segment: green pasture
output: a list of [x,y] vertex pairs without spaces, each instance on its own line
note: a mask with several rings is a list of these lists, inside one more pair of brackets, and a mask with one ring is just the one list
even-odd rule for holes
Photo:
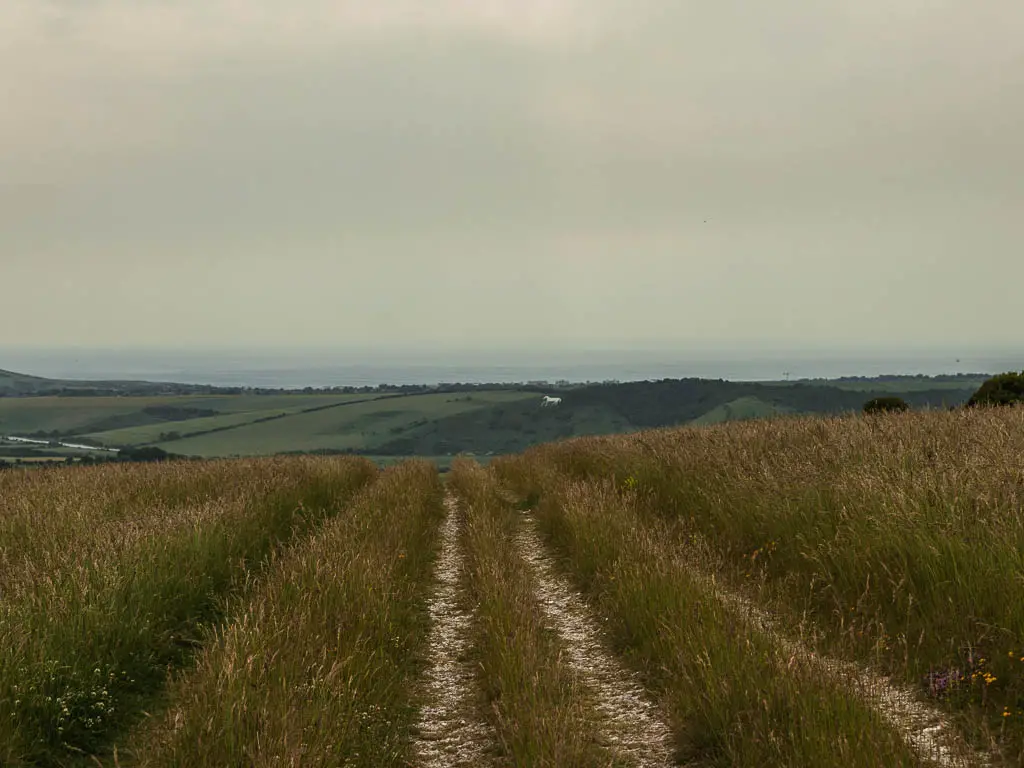
[[90,433],[86,437],[108,446],[135,446],[160,442],[162,435],[169,432],[176,432],[182,435],[237,427],[254,421],[261,418],[269,418],[295,412],[295,410],[263,410],[221,414],[214,416],[171,422],[165,422],[102,432]]
[[51,432],[55,430],[66,435],[92,435],[148,426],[155,426],[157,435],[163,431],[185,431],[180,428],[185,422],[162,419],[144,412],[145,408],[162,407],[211,410],[223,414],[238,414],[284,410],[294,411],[367,399],[367,395],[348,394],[344,395],[225,395],[116,397],[112,396],[88,397],[34,397],[0,398],[0,434],[30,434],[38,431]]
[[689,423],[695,426],[703,426],[722,423],[730,421],[772,417],[791,412],[791,410],[768,403],[755,397],[742,397],[714,408]]
[[158,444],[160,448],[171,452],[196,456],[244,456],[267,455],[290,451],[338,450],[349,449],[373,453],[374,446],[381,445],[433,421],[476,410],[537,397],[534,393],[507,391],[478,392],[469,393],[439,393],[411,395],[356,403],[343,407],[308,413],[299,413],[267,422],[246,424],[237,428]]
[[584,435],[630,432],[636,429],[628,419],[607,404],[579,405],[569,393],[559,407],[540,407],[540,397],[536,395],[512,402],[496,403],[488,407],[452,414],[392,436],[381,448],[386,447],[388,453],[415,455],[443,455],[449,452],[471,451],[480,456],[489,453],[515,453],[537,443]]

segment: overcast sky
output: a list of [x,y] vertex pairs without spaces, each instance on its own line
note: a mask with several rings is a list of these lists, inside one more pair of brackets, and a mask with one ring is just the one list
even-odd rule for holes
[[453,348],[649,346],[924,346],[1021,345],[1024,276],[1024,5],[1018,0],[774,0],[303,0],[5,0],[0,22],[0,345],[363,346]]

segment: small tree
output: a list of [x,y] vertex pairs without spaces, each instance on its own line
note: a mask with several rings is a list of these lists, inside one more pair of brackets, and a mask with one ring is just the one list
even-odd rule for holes
[[910,406],[901,398],[893,396],[873,398],[864,404],[863,409],[864,414],[874,414],[890,412],[903,412],[909,410]]
[[1010,372],[994,376],[983,383],[976,393],[968,401],[967,406],[990,405],[1012,405],[1024,402],[1024,373]]

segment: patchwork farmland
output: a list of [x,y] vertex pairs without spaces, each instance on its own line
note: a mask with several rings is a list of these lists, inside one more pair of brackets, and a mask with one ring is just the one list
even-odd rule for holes
[[195,766],[222,765],[397,766],[1016,766],[1024,761],[1024,601],[1013,599],[1024,583],[1024,408],[1006,408],[754,422],[658,430],[545,444],[483,465],[458,457],[445,480],[427,460],[409,459],[383,470],[358,457],[300,457],[66,467],[0,473],[0,762],[4,766]]
[[[695,379],[577,385],[453,385],[398,388],[384,386],[349,392],[337,390],[240,390],[234,393],[194,392],[195,385],[103,382],[81,383],[50,381],[0,371],[0,465],[44,460],[77,463],[110,460],[116,452],[125,460],[170,454],[204,459],[312,453],[364,455],[383,465],[401,457],[429,457],[445,468],[458,453],[482,457],[518,453],[534,445],[588,435],[625,434],[651,428],[688,425],[705,426],[731,421],[814,414],[835,415],[860,411],[867,399],[897,394],[915,409],[946,408],[964,403],[984,381],[969,376],[817,382],[733,382]],[[561,397],[558,407],[541,407],[544,395]]]

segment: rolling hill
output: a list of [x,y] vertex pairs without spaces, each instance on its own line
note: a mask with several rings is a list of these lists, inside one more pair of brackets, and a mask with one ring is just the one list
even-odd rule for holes
[[[336,390],[277,392],[250,390],[235,394],[184,393],[167,384],[111,382],[64,382],[6,372],[0,373],[0,435],[65,440],[113,448],[155,447],[170,453],[198,457],[247,456],[302,452],[344,452],[383,457],[418,456],[443,457],[465,452],[483,456],[517,452],[536,444],[576,436],[634,432],[642,429],[690,424],[707,425],[729,421],[807,413],[832,414],[860,410],[866,400],[883,395],[899,395],[915,408],[944,407],[964,403],[978,387],[975,380],[930,380],[920,377],[879,380],[873,389],[868,379],[851,382],[782,382],[762,383],[691,379],[592,384],[561,387],[487,385],[387,388],[345,393]],[[53,448],[0,444],[0,457],[63,456]],[[540,408],[540,392],[561,394],[563,401],[558,407]],[[153,387],[172,388],[157,395]]]

